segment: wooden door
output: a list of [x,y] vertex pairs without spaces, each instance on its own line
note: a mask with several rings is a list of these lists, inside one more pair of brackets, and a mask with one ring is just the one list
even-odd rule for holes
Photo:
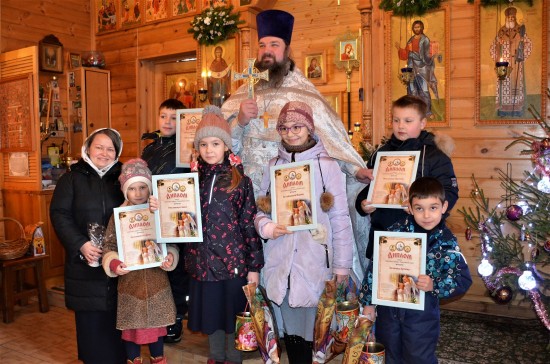
[[109,73],[107,72],[91,69],[85,69],[85,88],[86,86],[85,99],[86,115],[87,131],[86,136],[90,134],[94,131],[101,128],[105,128],[110,126],[110,94]]

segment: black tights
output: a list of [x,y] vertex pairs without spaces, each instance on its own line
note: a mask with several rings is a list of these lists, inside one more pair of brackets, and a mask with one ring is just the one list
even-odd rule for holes
[[312,350],[313,344],[311,341],[307,341],[303,338],[299,336],[295,335],[285,335],[284,339],[287,355],[289,360],[289,364],[312,364]]
[[[136,358],[141,356],[141,345],[130,341],[124,341],[126,352],[127,358],[132,361]],[[159,337],[157,341],[153,343],[148,344],[149,349],[151,357],[158,357],[163,356],[163,343],[164,345],[163,337]]]

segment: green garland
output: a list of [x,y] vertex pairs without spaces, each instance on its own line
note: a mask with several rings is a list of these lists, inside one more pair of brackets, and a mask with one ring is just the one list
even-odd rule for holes
[[[513,3],[508,0],[481,0],[481,6],[485,6],[504,5],[513,5]],[[533,0],[515,0],[515,2],[524,2],[528,4],[529,6],[533,6]],[[474,3],[474,0],[468,0],[468,3]]]
[[440,8],[441,0],[382,0],[379,7],[385,11],[392,11],[394,15],[407,17],[421,15],[427,11]]
[[244,23],[244,21],[240,19],[240,12],[232,13],[234,7],[231,5],[228,7],[220,6],[207,8],[201,13],[195,16],[193,20],[190,23],[191,26],[187,32],[193,34],[193,38],[201,45],[213,45],[225,40],[230,36],[238,31],[238,25]]

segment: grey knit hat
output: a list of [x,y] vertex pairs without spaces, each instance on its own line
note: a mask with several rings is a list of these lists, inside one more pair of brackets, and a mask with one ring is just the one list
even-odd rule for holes
[[197,151],[199,150],[199,143],[201,139],[208,137],[216,137],[222,140],[230,150],[232,145],[231,132],[229,123],[225,120],[221,111],[218,107],[211,105],[204,108],[202,118],[196,130],[194,141],[194,146]]

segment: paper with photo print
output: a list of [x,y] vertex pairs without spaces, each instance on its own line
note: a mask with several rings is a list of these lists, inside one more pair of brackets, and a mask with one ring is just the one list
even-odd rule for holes
[[201,214],[199,192],[198,173],[181,173],[183,174],[163,175],[155,175],[152,177],[153,187],[153,194],[158,200],[159,207],[155,212],[158,241],[165,243],[176,243],[199,242],[203,241]]
[[114,210],[114,217],[119,258],[126,266],[126,270],[136,270],[161,266],[167,254],[166,245],[157,242],[155,222],[155,215],[149,211],[149,204],[136,205],[116,208]]
[[424,275],[426,270],[426,234],[420,233],[374,231],[374,240],[373,271],[372,304],[420,310],[424,310],[424,304],[425,292],[418,289],[416,285],[419,275]]
[[189,168],[195,152],[194,145],[194,140],[197,127],[202,119],[203,108],[198,108],[196,109],[180,109],[176,110],[176,167],[185,167]]
[[370,184],[369,192],[366,200],[370,201],[372,206],[379,208],[400,208],[408,203],[408,189],[416,177],[420,154],[420,151],[405,151],[401,152],[378,152],[373,172],[374,179]]
[[273,166],[270,170],[271,186],[272,220],[276,223],[286,226],[288,230],[293,231],[315,229],[317,226],[317,215],[316,204],[312,201],[316,198],[314,178],[314,163],[311,161],[305,161]]

